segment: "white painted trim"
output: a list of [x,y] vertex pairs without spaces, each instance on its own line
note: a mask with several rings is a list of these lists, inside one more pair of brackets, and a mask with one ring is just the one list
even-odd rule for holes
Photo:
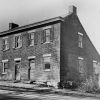
[[36,32],[36,29],[28,31],[28,33]]
[[51,54],[43,54],[43,57],[51,56]]
[[8,62],[8,59],[4,60],[1,61],[3,62]]
[[85,58],[79,57],[78,58],[78,59],[83,60]]
[[51,71],[51,69],[46,69],[43,71]]
[[83,36],[83,34],[79,32],[77,33],[82,36]]
[[14,37],[17,36],[21,36],[23,34],[19,33],[17,34],[15,34]]
[[18,61],[22,59],[20,58],[15,58],[14,61]]
[[97,61],[93,60],[94,63],[97,63]]
[[36,56],[29,56],[28,59],[32,59],[36,58]]
[[47,27],[43,27],[43,29],[53,28],[51,27],[53,26],[45,26]]
[[7,39],[9,37],[7,36],[5,37],[1,38],[3,39]]

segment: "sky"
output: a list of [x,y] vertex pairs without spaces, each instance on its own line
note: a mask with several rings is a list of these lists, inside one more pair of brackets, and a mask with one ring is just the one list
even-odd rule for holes
[[13,22],[15,23],[20,25],[18,26],[21,26],[29,24],[40,21],[51,18],[56,17],[62,15],[64,15],[68,13],[68,7],[71,5],[75,5],[77,8],[77,14],[84,28],[91,40],[94,45],[99,53],[100,54],[100,20],[100,0],[0,0],[0,32],[7,30],[8,30],[9,24],[9,23]]

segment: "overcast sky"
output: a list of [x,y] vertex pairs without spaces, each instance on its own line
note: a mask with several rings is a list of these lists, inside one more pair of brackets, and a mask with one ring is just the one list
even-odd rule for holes
[[8,30],[8,26],[9,22],[14,22],[20,25],[20,26],[32,23],[43,20],[65,14],[68,12],[68,6],[71,5],[75,5],[77,8],[77,13],[80,20],[83,26],[90,38],[94,45],[97,49],[100,54],[100,0],[0,0],[0,32],[6,30]]

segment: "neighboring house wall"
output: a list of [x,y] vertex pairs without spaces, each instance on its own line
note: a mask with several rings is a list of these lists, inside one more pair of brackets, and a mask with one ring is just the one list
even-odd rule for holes
[[[81,24],[78,18],[76,13],[74,13],[66,17],[65,18],[63,23],[62,21],[61,28],[61,52],[60,50],[61,54],[61,69],[60,67],[61,73],[61,78],[60,76],[61,81],[65,81],[69,80],[76,81],[80,81],[88,79],[91,77],[93,78],[94,75],[93,70],[93,60],[96,60],[98,63],[100,60],[99,55],[96,50],[86,33]],[[82,40],[83,44],[82,47],[79,47],[79,34],[82,34]],[[83,73],[80,71],[80,67],[84,67],[82,69]],[[82,61],[78,61],[81,60],[77,58],[81,58],[84,60]]]
[[[44,29],[48,28],[48,26],[46,25],[39,28],[25,31],[20,31],[20,32],[9,35],[9,34],[7,35],[9,40],[9,49],[5,51],[1,50],[0,51],[0,62],[1,60],[0,67],[0,76],[1,80],[13,80],[18,79],[22,81],[29,80],[29,79],[35,81],[48,81],[53,80],[57,82],[61,81],[60,80],[60,23],[56,23],[54,24],[50,24],[51,28],[53,29],[51,33],[51,34],[55,35],[53,36],[53,40],[49,43],[41,43],[42,40],[41,39],[42,35],[41,35]],[[14,41],[14,36],[18,35],[19,34],[21,35],[22,43],[20,47],[21,48],[15,48]],[[35,42],[33,46],[29,46],[29,34],[31,30],[35,31],[36,34],[34,35]],[[8,59],[8,72],[6,73],[2,73],[3,71],[3,67],[2,60],[6,60],[4,59]],[[50,69],[48,71],[48,67],[46,70],[45,67],[46,62],[50,63]],[[0,48],[2,48],[2,38],[5,36],[1,36],[3,37],[0,37]],[[29,68],[32,66],[34,66],[34,61],[35,63],[35,71],[34,68]],[[47,60],[46,61],[44,57],[48,57],[48,56],[51,58],[47,58]],[[35,60],[30,64],[28,63],[32,61],[31,59]],[[16,79],[15,73],[16,74],[18,75]],[[48,63],[46,66],[49,67]],[[35,35],[38,35],[38,37],[36,36]],[[30,72],[30,76],[29,74]],[[17,39],[16,40],[17,42]],[[49,61],[50,59],[50,62]],[[21,74],[18,74],[19,73]],[[19,77],[21,78],[18,78]]]

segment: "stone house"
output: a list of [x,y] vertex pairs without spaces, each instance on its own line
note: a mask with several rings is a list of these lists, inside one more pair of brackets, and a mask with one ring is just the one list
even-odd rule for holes
[[81,79],[86,79],[95,77],[96,80],[98,80],[97,83],[99,82],[99,71],[95,71],[96,68],[98,68],[100,59],[99,55],[97,51],[90,40],[78,18],[77,14],[77,10],[75,6],[72,6],[72,7],[69,14],[63,17],[61,16],[54,18],[31,24],[19,27],[18,25],[14,23],[10,23],[9,26],[9,30],[0,33],[0,80],[14,81],[23,81],[21,82],[28,81],[52,82],[56,82],[55,83],[61,82],[67,80],[77,81]]

